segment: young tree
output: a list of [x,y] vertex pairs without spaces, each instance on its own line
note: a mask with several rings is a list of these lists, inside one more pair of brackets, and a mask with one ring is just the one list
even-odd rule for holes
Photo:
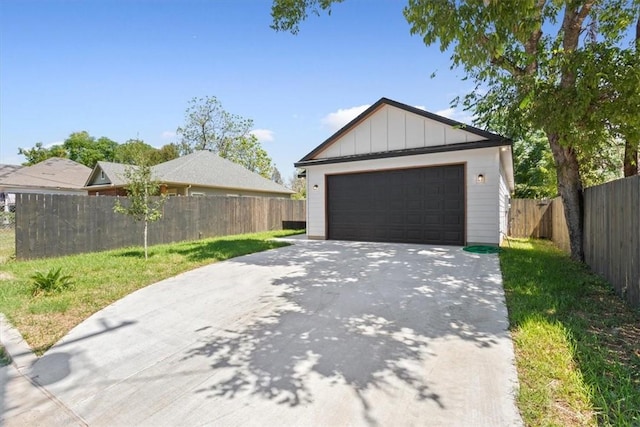
[[145,259],[148,259],[148,224],[162,218],[162,207],[166,198],[160,195],[160,186],[158,182],[153,179],[151,167],[148,163],[143,162],[138,166],[128,166],[125,170],[124,177],[126,181],[127,200],[124,204],[118,198],[114,207],[114,211],[131,217],[136,221],[141,221],[144,225],[143,238]]
[[[503,114],[510,127],[544,131],[554,159],[559,192],[564,202],[565,216],[569,231],[572,259],[583,260],[583,182],[580,172],[580,156],[586,157],[614,139],[606,122],[616,124],[626,123],[625,129],[637,129],[640,125],[640,115],[630,116],[628,107],[634,104],[640,89],[640,60],[621,45],[629,26],[639,14],[639,0],[512,0],[463,1],[459,0],[409,0],[403,14],[411,26],[411,33],[421,35],[426,46],[438,43],[442,51],[450,50],[452,67],[460,67],[480,90],[470,93],[465,99],[465,107],[474,108],[482,123],[490,121],[494,114]],[[273,29],[297,32],[299,23],[311,12],[330,11],[331,5],[340,0],[274,0],[272,11]],[[621,58],[629,59],[630,65],[623,68],[624,76],[620,79],[614,62]]]
[[207,97],[203,98],[193,98],[190,102],[185,115],[186,122],[184,126],[177,129],[177,134],[181,136],[179,147],[181,154],[188,154],[196,150],[209,150],[224,158],[241,165],[251,171],[253,171],[270,180],[273,169],[272,161],[255,136],[249,133],[253,125],[253,121],[226,112],[216,97]]

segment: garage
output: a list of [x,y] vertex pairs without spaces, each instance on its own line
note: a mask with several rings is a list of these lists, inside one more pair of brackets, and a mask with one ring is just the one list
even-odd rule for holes
[[328,239],[340,240],[422,243],[449,245],[464,245],[465,219],[464,165],[448,165],[444,166],[333,175],[327,176]]
[[510,194],[514,191],[512,141],[500,135],[386,98],[381,98],[298,161],[295,166],[305,171],[307,190],[307,238],[444,245],[499,245],[507,232]]

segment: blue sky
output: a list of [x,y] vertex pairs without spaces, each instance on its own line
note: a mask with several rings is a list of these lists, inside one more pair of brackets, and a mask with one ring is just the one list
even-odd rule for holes
[[298,35],[270,30],[270,0],[47,0],[0,0],[0,163],[21,163],[18,147],[32,147],[37,141],[47,145],[62,142],[72,132],[85,130],[95,137],[105,136],[121,143],[137,137],[156,147],[176,140],[175,129],[183,123],[187,103],[192,97],[216,96],[227,111],[253,120],[256,134],[285,178],[294,173],[293,163],[312,150],[356,114],[383,96],[468,122],[465,112],[448,110],[451,99],[470,90],[470,84],[462,82],[460,73],[449,70],[449,58],[436,47],[425,47],[419,37],[412,37],[402,14],[403,0],[352,0],[334,6],[332,16],[311,17],[302,24]]

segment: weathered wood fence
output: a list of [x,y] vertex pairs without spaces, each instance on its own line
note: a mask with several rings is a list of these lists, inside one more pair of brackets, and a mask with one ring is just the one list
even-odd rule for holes
[[[593,271],[608,280],[620,295],[632,306],[640,307],[640,176],[635,176],[588,188],[584,192],[585,213],[584,222],[584,241],[585,261]],[[525,199],[515,199],[511,200],[510,219],[510,236],[521,237],[547,238],[553,240],[555,244],[566,252],[570,252],[568,231],[564,217],[563,203],[559,197],[549,201]]]
[[[95,197],[81,196],[30,194],[18,194],[16,198],[16,258],[29,259],[99,251],[130,246],[141,246],[143,241],[143,224],[125,215],[114,213],[115,197],[103,196]],[[149,245],[200,239],[210,237],[291,228],[304,228],[306,219],[305,201],[262,197],[170,197],[163,206],[163,218],[149,225]]]

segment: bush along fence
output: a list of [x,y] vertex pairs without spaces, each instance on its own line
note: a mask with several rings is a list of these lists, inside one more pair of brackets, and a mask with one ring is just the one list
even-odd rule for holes
[[[107,250],[132,246],[141,246],[143,242],[143,223],[134,221],[131,217],[113,212],[116,197],[104,196],[92,197],[88,196],[17,194],[16,199],[16,259],[28,259],[50,257]],[[149,225],[149,245],[200,239],[219,236],[292,228],[306,228],[305,201],[264,197],[170,197],[163,206],[163,218]]]
[[[640,308],[640,176],[635,176],[588,188],[584,192],[585,215],[584,220],[584,243],[585,261],[593,271],[608,280],[613,286],[618,294],[632,306]],[[569,252],[569,240],[562,202],[559,197],[550,201],[523,199],[512,199],[511,204],[509,224],[511,237],[520,237],[549,238],[564,251]]]

